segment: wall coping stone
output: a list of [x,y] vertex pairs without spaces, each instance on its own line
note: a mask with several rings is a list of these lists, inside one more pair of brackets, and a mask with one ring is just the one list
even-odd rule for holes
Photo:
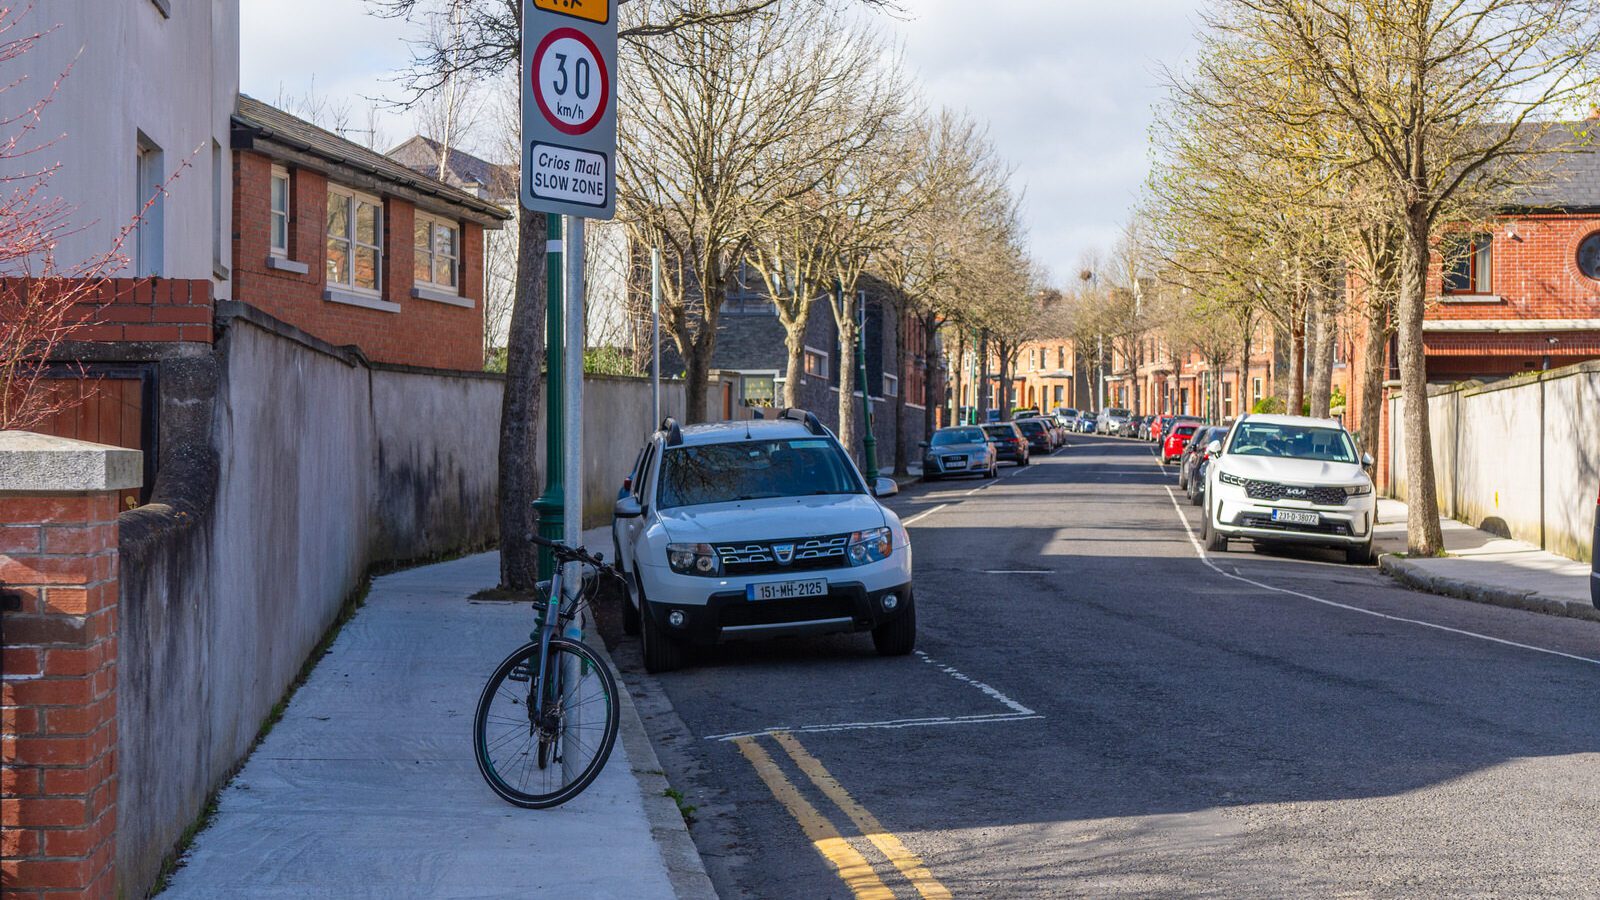
[[0,431],[0,491],[25,493],[111,491],[139,488],[143,479],[143,455],[140,451],[22,431]]

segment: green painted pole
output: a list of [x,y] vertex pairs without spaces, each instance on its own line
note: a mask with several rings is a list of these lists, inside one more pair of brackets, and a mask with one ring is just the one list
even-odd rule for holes
[[858,294],[858,328],[856,352],[856,359],[861,390],[862,416],[864,430],[863,443],[865,466],[865,475],[869,484],[874,483],[879,476],[873,422],[866,357],[865,336],[866,318],[864,297]]
[[[562,254],[562,219],[560,215],[547,214],[547,274],[546,377],[545,400],[546,420],[545,491],[534,503],[539,515],[539,536],[559,542],[564,536],[563,372],[564,344],[563,312],[564,308]],[[539,578],[550,579],[554,572],[554,561],[548,550],[541,549],[539,557]]]

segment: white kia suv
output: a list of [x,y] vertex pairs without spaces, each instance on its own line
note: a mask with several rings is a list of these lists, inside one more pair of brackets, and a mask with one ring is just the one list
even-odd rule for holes
[[631,587],[622,623],[628,633],[642,633],[645,669],[654,673],[682,666],[690,647],[730,640],[870,630],[880,655],[904,655],[914,650],[916,632],[910,539],[898,516],[876,499],[899,492],[894,479],[882,478],[869,488],[848,454],[812,413],[787,409],[776,419],[681,427],[670,419],[647,441],[616,505],[613,526],[618,561]]
[[1286,543],[1343,549],[1350,564],[1371,562],[1377,503],[1370,475],[1371,458],[1360,455],[1350,434],[1337,421],[1295,416],[1249,415],[1240,419],[1222,441],[1214,441],[1208,449],[1214,457],[1206,476],[1202,530],[1207,551],[1226,551],[1228,540],[1247,540],[1259,544]]

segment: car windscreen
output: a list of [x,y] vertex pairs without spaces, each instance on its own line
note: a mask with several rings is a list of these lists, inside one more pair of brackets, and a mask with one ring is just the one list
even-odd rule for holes
[[1066,409],[1061,411],[1060,415],[1070,418],[1077,417],[1080,413],[1074,409]]
[[1197,428],[1197,426],[1191,425],[1180,425],[1175,428],[1175,434],[1180,437],[1188,437],[1193,435]]
[[770,441],[753,441],[680,447],[668,450],[662,457],[658,506],[663,509],[731,501],[819,495],[865,493],[839,448],[825,437]]
[[1285,424],[1244,422],[1237,426],[1228,450],[1230,454],[1302,459],[1342,463],[1355,463],[1357,458],[1355,449],[1347,433],[1338,428]]
[[986,439],[982,430],[978,428],[967,428],[936,431],[931,441],[931,446],[942,446],[955,444],[976,443],[983,443]]
[[1127,418],[1129,415],[1129,410],[1125,408],[1112,408],[1107,411],[1109,416],[1119,418]]

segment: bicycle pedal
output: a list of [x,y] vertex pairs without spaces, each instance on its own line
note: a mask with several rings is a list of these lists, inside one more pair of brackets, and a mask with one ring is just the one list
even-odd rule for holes
[[532,672],[531,668],[527,663],[516,664],[507,676],[508,680],[525,683],[531,681]]

